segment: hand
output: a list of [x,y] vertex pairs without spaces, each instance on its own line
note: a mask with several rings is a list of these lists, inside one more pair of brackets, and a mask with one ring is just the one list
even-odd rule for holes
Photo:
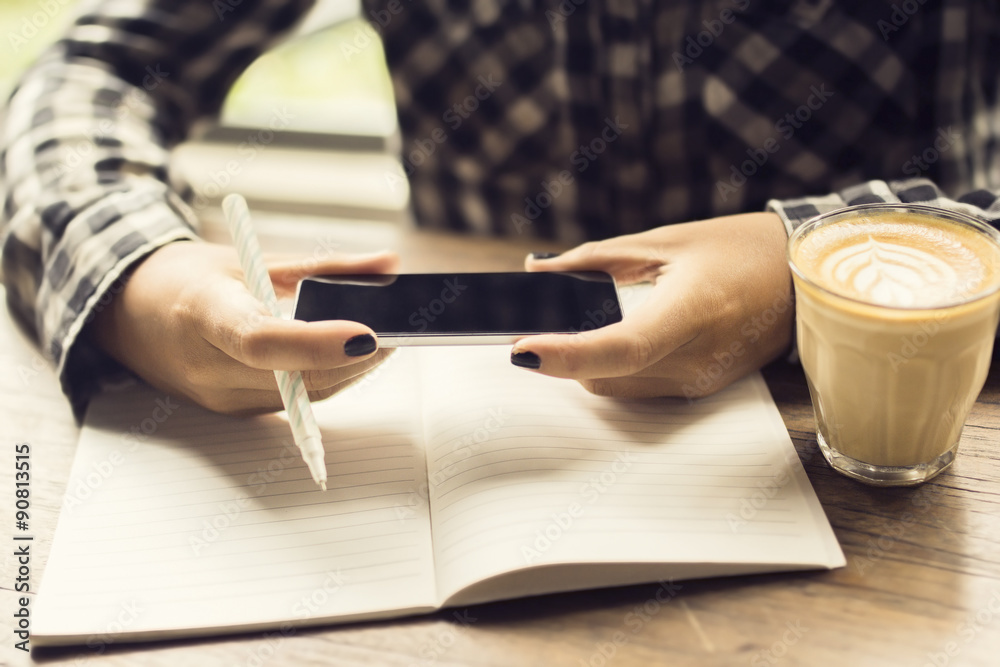
[[[151,384],[176,395],[183,395],[216,412],[245,414],[279,410],[283,408],[273,370],[300,370],[311,400],[323,399],[348,385],[385,358],[388,352],[377,350],[372,330],[362,324],[344,321],[306,322],[276,318],[248,291],[235,250],[227,246],[187,241],[168,244],[151,254],[135,268],[124,289],[92,322],[88,333],[100,347]],[[302,261],[268,262],[270,276],[279,299],[293,294],[297,282],[306,276],[334,273],[378,273],[394,271],[399,260],[392,252],[362,257],[336,257],[322,262]]]
[[751,213],[669,226],[599,242],[585,244],[552,259],[527,258],[527,271],[606,270],[621,284],[649,281],[655,283],[647,301],[617,324],[579,334],[535,336],[519,340],[512,349],[512,363],[531,367],[539,361],[538,371],[546,375],[576,379],[594,394],[623,397],[684,396],[690,398],[711,394],[777,357],[790,346],[794,330],[791,276],[785,258],[786,232],[779,217],[771,213]]

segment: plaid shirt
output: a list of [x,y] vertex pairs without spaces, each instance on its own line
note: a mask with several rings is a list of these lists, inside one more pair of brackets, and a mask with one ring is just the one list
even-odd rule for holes
[[[445,0],[363,0],[363,14],[382,37],[394,84],[403,139],[402,159],[417,220],[424,225],[487,234],[544,236],[576,242],[643,230],[663,224],[768,208],[780,214],[789,228],[821,211],[876,201],[920,201],[1000,220],[1000,11],[995,0],[906,0],[835,3],[831,0]],[[168,180],[168,151],[199,121],[216,114],[235,76],[309,11],[311,0],[115,0],[89,3],[69,32],[24,78],[10,101],[0,139],[0,176],[4,185],[3,272],[10,307],[30,325],[57,366],[65,389],[79,405],[96,370],[108,363],[79,333],[121,287],[120,278],[130,265],[164,243],[196,236],[196,219],[181,193],[191,191]]]

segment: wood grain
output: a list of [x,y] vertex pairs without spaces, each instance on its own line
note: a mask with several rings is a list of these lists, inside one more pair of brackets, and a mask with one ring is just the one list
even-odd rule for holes
[[[934,481],[916,489],[881,490],[863,486],[831,471],[816,448],[809,397],[800,368],[781,362],[765,368],[765,376],[806,469],[848,558],[848,566],[836,571],[753,576],[679,583],[677,594],[666,603],[657,602],[657,584],[541,597],[439,612],[431,616],[378,623],[187,641],[35,651],[30,657],[12,649],[13,562],[6,556],[0,588],[0,614],[3,618],[0,654],[8,664],[95,665],[356,665],[594,665],[904,665],[999,665],[1000,657],[1000,363],[996,365],[966,427],[956,465]],[[5,312],[0,323],[0,429],[6,460],[1,462],[3,552],[10,554],[13,442],[32,443],[32,589],[40,583],[76,443],[77,428],[51,371]],[[550,244],[487,242],[445,235],[406,233],[397,239],[405,270],[518,270],[526,251],[554,249]]]

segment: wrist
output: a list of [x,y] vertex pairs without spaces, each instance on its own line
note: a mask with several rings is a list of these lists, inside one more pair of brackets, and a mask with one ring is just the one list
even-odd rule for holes
[[120,363],[127,364],[123,354],[127,336],[125,332],[129,318],[128,314],[129,306],[136,300],[135,293],[141,289],[142,275],[136,280],[137,274],[149,273],[155,264],[164,261],[177,250],[179,243],[175,241],[161,246],[137,260],[127,267],[100,298],[87,318],[87,323],[81,333],[90,343]]

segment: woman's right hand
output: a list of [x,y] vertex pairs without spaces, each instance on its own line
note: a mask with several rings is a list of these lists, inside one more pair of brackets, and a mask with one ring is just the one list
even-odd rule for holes
[[[156,250],[134,268],[123,289],[88,325],[87,335],[106,352],[154,386],[179,396],[184,396],[214,411],[233,414],[248,414],[280,410],[282,405],[273,370],[301,370],[311,400],[323,399],[344,388],[380,363],[390,352],[379,349],[371,328],[349,321],[304,322],[273,317],[247,289],[235,250],[228,246],[186,241],[171,243]],[[342,273],[391,273],[397,268],[398,258],[389,252],[364,256],[343,255],[326,260],[266,262],[278,298],[292,295],[299,280],[310,275]]]

